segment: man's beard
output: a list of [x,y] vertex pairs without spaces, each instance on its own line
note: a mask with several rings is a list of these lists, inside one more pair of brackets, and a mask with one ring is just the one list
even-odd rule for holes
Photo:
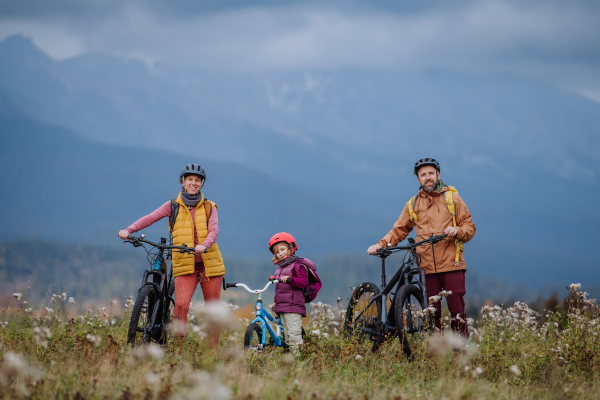
[[437,186],[439,182],[437,179],[431,186],[423,186],[423,190],[426,192],[430,192],[434,191],[434,190]]

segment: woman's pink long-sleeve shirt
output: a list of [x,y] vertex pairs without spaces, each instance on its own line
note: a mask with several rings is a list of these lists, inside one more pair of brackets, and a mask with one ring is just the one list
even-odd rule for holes
[[[171,205],[169,200],[160,207],[151,213],[141,218],[129,226],[126,230],[131,234],[141,230],[155,223],[163,218],[171,216]],[[216,242],[218,235],[218,219],[217,208],[213,206],[208,223],[208,234],[206,239],[201,244],[208,249]],[[201,254],[196,254],[195,259],[196,269],[203,269],[203,263]],[[194,230],[194,246],[199,245],[196,230]],[[192,217],[194,225],[195,226],[195,213],[190,213]]]

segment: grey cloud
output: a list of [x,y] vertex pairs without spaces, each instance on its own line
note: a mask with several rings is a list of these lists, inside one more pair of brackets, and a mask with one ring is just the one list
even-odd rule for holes
[[[600,58],[600,6],[598,2],[464,1],[450,3],[441,1],[423,2],[340,2],[263,1],[257,2],[211,0],[202,2],[185,1],[181,2],[137,1],[123,3],[94,1],[85,3],[68,1],[54,2],[52,8],[44,2],[27,1],[0,5],[0,38],[19,32],[32,37],[38,45],[55,57],[68,57],[88,51],[99,51],[142,59],[149,64],[250,70],[289,69],[383,68],[398,70],[415,70],[427,68],[448,69],[480,73],[506,72],[538,76],[564,86],[575,85],[577,90],[600,94],[599,62]],[[575,65],[590,71],[578,84],[564,78]]]

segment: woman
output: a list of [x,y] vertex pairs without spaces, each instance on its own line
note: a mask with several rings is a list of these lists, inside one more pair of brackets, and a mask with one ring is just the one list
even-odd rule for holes
[[[201,286],[205,302],[220,301],[220,291],[225,270],[223,260],[216,241],[218,234],[218,222],[217,207],[215,203],[205,199],[201,191],[206,179],[206,174],[203,168],[197,164],[188,164],[182,171],[180,175],[181,191],[176,199],[165,203],[155,211],[135,222],[126,229],[119,232],[119,237],[124,240],[131,234],[147,227],[167,216],[171,221],[171,211],[179,205],[175,220],[169,226],[173,240],[173,245],[180,246],[185,243],[189,247],[194,247],[195,254],[172,252],[172,268],[175,279],[175,305],[174,314],[175,322],[182,326],[184,334],[187,324],[187,316],[191,298],[199,282]],[[218,345],[220,332],[218,328],[210,327],[208,333],[209,344],[214,350]],[[172,202],[177,204],[172,208]]]

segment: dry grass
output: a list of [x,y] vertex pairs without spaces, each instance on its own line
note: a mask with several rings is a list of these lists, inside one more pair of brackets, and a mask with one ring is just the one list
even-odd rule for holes
[[[190,327],[186,342],[179,345],[170,344],[162,348],[130,349],[125,342],[128,319],[127,310],[121,319],[114,319],[112,308],[75,318],[68,309],[75,306],[62,298],[54,300],[54,312],[48,312],[45,307],[26,314],[22,297],[0,314],[0,398],[105,399],[325,399],[463,399],[512,398],[527,399],[600,398],[600,372],[598,336],[600,321],[597,305],[573,287],[568,312],[549,312],[541,317],[520,302],[507,309],[500,306],[484,308],[482,321],[471,322],[472,336],[466,345],[453,337],[427,336],[424,341],[414,336],[410,342],[416,356],[413,362],[406,361],[397,340],[381,347],[379,352],[371,354],[369,343],[342,339],[339,332],[340,312],[326,305],[314,306],[307,340],[300,356],[296,358],[277,349],[268,349],[261,353],[242,351],[243,322],[238,330],[223,332],[219,349],[215,352],[208,349],[203,333]],[[202,326],[204,322],[195,318],[189,323]]]

